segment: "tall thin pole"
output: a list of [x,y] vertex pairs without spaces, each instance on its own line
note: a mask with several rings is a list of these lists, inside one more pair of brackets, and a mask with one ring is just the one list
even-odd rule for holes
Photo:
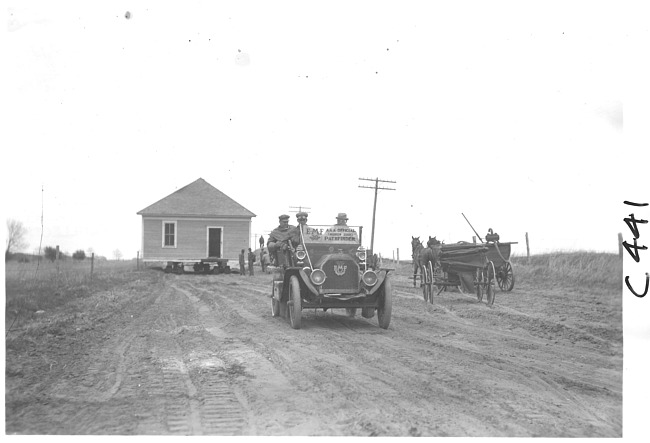
[[374,236],[375,230],[376,208],[377,203],[378,187],[378,179],[376,179],[375,182],[374,202],[373,207],[372,227],[371,229],[371,250],[374,254]]
[[376,210],[378,190],[380,189],[385,190],[396,190],[393,188],[378,187],[380,182],[385,183],[397,183],[394,181],[385,180],[381,180],[378,178],[373,179],[363,178],[359,178],[359,180],[374,181],[375,183],[374,187],[367,186],[363,186],[359,185],[360,188],[365,188],[374,189],[375,191],[373,209],[372,224],[371,241],[371,245],[370,249],[374,255],[374,240],[375,228]]

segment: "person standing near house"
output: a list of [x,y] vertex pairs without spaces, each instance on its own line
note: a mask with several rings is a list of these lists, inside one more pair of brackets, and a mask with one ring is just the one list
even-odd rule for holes
[[262,235],[260,235],[259,242],[261,252],[261,254],[264,248],[264,239]]
[[249,272],[250,276],[253,276],[254,274],[254,270],[253,265],[256,259],[256,255],[255,254],[252,250],[253,249],[249,248],[248,257]]
[[239,257],[240,275],[245,275],[246,271],[245,270],[245,249],[242,249],[240,254]]

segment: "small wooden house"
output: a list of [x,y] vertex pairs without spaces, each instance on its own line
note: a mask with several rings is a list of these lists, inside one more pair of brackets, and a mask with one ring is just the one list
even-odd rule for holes
[[240,250],[248,248],[251,236],[251,219],[256,215],[202,179],[202,177],[136,213],[142,216],[142,257],[145,262],[161,262],[189,264],[207,259],[222,259],[237,260]]

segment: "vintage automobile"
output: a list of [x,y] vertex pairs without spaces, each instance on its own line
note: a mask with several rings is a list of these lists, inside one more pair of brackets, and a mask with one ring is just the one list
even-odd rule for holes
[[302,309],[346,309],[348,316],[355,316],[359,308],[364,318],[373,318],[376,310],[379,327],[386,329],[390,325],[392,306],[392,288],[388,269],[380,269],[373,261],[367,250],[361,244],[362,227],[336,225],[332,226],[309,226],[303,224],[298,226],[299,240],[295,244],[289,243],[281,258],[284,263],[275,269],[272,290],[272,316],[286,318],[288,314],[290,324],[293,329],[301,329]]

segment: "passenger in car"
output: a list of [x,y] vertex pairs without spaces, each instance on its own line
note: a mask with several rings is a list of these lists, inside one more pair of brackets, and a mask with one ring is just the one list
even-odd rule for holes
[[336,218],[337,221],[336,225],[341,226],[347,226],[347,222],[348,218],[346,213],[339,213]]
[[308,213],[306,212],[298,212],[296,215],[297,221],[299,226],[303,228],[303,233],[304,235],[304,230],[307,226]]
[[339,213],[336,218],[337,221],[335,225],[332,226],[325,231],[325,241],[331,241],[335,242],[338,240],[344,243],[351,242],[358,242],[359,238],[355,228],[348,228],[347,222],[348,218],[346,213]]

